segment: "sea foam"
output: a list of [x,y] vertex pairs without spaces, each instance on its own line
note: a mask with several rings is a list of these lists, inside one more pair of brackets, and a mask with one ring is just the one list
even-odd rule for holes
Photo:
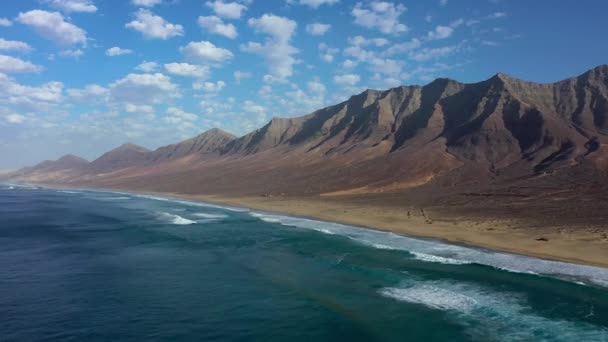
[[414,238],[391,233],[341,224],[303,218],[257,212],[250,212],[250,215],[266,222],[278,223],[282,225],[315,230],[327,234],[334,234],[347,237],[357,242],[374,248],[399,250],[409,252],[414,259],[423,262],[432,262],[453,265],[479,264],[512,272],[543,275],[556,277],[568,281],[590,283],[601,286],[608,287],[608,269],[604,268],[548,260],[525,256],[448,244],[437,241]]
[[390,287],[379,290],[379,294],[385,297],[410,304],[419,305],[435,310],[445,311],[451,313],[447,318],[465,326],[467,332],[473,339],[509,341],[572,341],[576,340],[587,341],[603,341],[608,339],[608,332],[602,327],[586,323],[577,323],[555,319],[549,319],[540,315],[534,314],[525,296],[517,293],[498,291],[478,284],[443,280],[439,281],[423,281],[412,279],[397,287]]
[[177,225],[188,225],[197,223],[197,222],[174,214],[166,213],[162,212],[164,213],[160,213],[161,216],[166,219],[171,223]]

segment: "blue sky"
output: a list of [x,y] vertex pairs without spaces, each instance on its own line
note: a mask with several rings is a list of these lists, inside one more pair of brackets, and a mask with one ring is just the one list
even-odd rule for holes
[[273,117],[298,116],[341,101],[367,88],[384,89],[404,84],[425,84],[437,77],[449,77],[465,82],[477,82],[500,72],[532,81],[551,82],[579,74],[590,68],[607,63],[608,49],[605,19],[608,3],[604,1],[443,0],[381,1],[305,0],[22,0],[0,2],[0,169],[15,168],[72,153],[91,159],[120,144],[129,141],[151,148],[183,140],[215,126],[240,135],[259,127]]

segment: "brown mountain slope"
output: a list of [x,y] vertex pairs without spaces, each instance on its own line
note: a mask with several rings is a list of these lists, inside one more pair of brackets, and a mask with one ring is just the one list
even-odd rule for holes
[[[69,181],[74,184],[84,183],[93,185],[194,193],[264,194],[269,193],[313,194],[326,193],[357,193],[395,191],[425,184],[448,186],[459,184],[485,185],[528,177],[536,177],[564,168],[587,163],[602,173],[608,142],[608,66],[603,65],[578,76],[551,84],[541,84],[523,81],[501,74],[479,83],[466,84],[448,79],[438,79],[425,86],[403,86],[384,91],[368,90],[343,102],[298,118],[275,118],[261,128],[237,139],[219,129],[206,132],[195,138],[151,151],[132,145],[124,145],[91,162],[86,173]],[[27,180],[27,172],[20,177]]]

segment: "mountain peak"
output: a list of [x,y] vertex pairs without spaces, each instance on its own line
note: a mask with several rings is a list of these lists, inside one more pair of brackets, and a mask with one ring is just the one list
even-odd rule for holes
[[131,151],[129,150],[140,152],[148,152],[150,151],[146,148],[130,142],[128,142],[119,146],[110,152],[115,151]]

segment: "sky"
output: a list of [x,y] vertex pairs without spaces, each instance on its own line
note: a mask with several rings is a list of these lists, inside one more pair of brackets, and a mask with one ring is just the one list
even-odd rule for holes
[[274,117],[300,116],[326,106],[338,103],[366,89],[387,89],[401,85],[426,84],[440,76],[467,82],[478,82],[500,72],[530,81],[551,82],[578,75],[591,68],[608,63],[607,24],[608,2],[601,0],[574,1],[568,0],[411,0],[407,1],[289,0],[20,0],[0,2],[0,169],[14,169],[71,153],[91,160],[124,142],[133,142],[151,149],[190,138],[216,126],[239,136],[260,127]]

